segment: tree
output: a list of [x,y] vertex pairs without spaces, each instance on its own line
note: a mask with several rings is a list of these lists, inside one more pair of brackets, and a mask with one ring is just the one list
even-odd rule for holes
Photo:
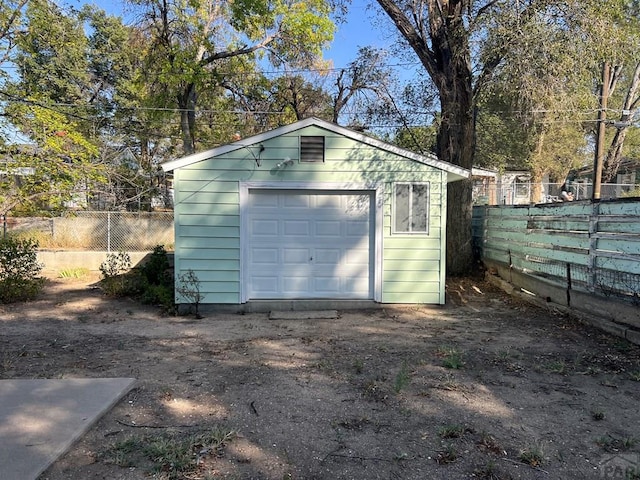
[[[531,147],[530,160],[547,148],[550,134],[557,135],[559,130],[551,123],[565,122],[565,139],[577,139],[581,127],[576,119],[568,119],[559,114],[562,108],[548,108],[559,100],[573,112],[584,111],[584,95],[588,92],[593,102],[594,65],[633,49],[638,43],[625,34],[637,20],[629,12],[637,12],[638,2],[627,0],[604,2],[593,0],[534,0],[511,2],[460,0],[426,0],[422,2],[403,0],[376,0],[397,28],[402,40],[416,55],[438,91],[441,115],[437,143],[437,155],[444,160],[471,170],[474,162],[479,101],[483,92],[496,77],[518,79],[518,87],[525,87],[524,95],[511,95],[513,100],[526,107],[523,111],[536,111],[540,105],[550,114],[520,119],[528,129],[533,128],[534,137],[529,137],[527,144]],[[472,266],[470,235],[471,203],[471,180],[449,184],[447,219],[447,265],[449,273],[462,273]],[[580,142],[572,150],[572,157],[579,151]],[[533,169],[534,176],[541,175],[542,169]],[[571,64],[580,66],[574,73]]]
[[9,107],[13,116],[23,117],[20,129],[34,141],[34,145],[8,147],[2,152],[3,164],[2,169],[5,173],[0,181],[0,212],[5,213],[24,214],[38,213],[43,210],[63,210],[65,202],[74,199],[92,183],[103,181],[103,167],[92,162],[98,153],[95,145],[88,141],[78,130],[76,124],[67,120],[63,115],[34,99],[25,99],[24,102],[13,104]]
[[219,87],[223,78],[231,72],[224,70],[230,59],[267,52],[269,60],[275,64],[294,61],[298,64],[309,64],[333,36],[334,25],[329,18],[330,8],[324,0],[298,2],[255,0],[241,0],[233,2],[211,2],[195,0],[132,0],[132,4],[139,6],[142,18],[139,26],[145,31],[150,47],[146,52],[146,81],[151,81],[154,95],[161,101],[157,106],[167,108],[178,107],[183,153],[188,154],[195,152],[197,140],[196,110],[201,92]]
[[[476,93],[500,62],[508,45],[506,41],[502,43],[483,59],[478,77],[474,78],[470,42],[473,34],[478,33],[483,17],[499,8],[499,2],[488,1],[480,6],[470,0],[426,0],[422,2],[412,2],[404,0],[376,0],[397,28],[403,39],[415,53],[438,91],[441,113],[437,141],[437,154],[441,159],[470,170],[474,160],[476,119],[475,112]],[[473,264],[471,240],[472,183],[470,179],[449,184],[447,202],[447,269],[450,274],[460,274],[468,271]],[[505,16],[505,20],[512,24],[513,19],[525,19],[539,2],[531,1],[510,19]]]
[[[0,65],[10,60],[11,54],[15,45],[16,37],[18,30],[21,25],[22,17],[22,11],[28,0],[0,0]],[[0,75],[5,74],[5,71],[0,71]]]
[[[610,182],[614,181],[623,157],[625,142],[630,129],[637,115],[640,104],[640,59],[635,65],[629,79],[627,81],[627,87],[617,120],[613,124],[615,132],[612,138],[603,163],[602,182]],[[617,68],[611,70],[611,85],[608,92],[614,91],[616,86],[624,75],[624,68]]]

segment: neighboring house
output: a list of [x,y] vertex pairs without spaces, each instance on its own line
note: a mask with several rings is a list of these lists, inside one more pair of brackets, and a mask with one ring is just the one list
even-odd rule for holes
[[287,308],[294,308],[293,300],[360,300],[366,302],[443,304],[445,300],[445,240],[447,183],[469,177],[471,172],[431,156],[423,156],[315,118],[311,118],[226,145],[165,163],[162,169],[174,172],[175,206],[175,279],[192,270],[199,280],[204,304],[235,305],[285,299]]
[[475,167],[472,169],[473,187],[473,196],[474,204],[479,205],[526,205],[534,203],[547,203],[550,195],[559,195],[559,185],[549,183],[548,175],[545,175],[540,185],[539,196],[535,196],[531,174],[526,171],[506,171],[500,174],[497,170]]

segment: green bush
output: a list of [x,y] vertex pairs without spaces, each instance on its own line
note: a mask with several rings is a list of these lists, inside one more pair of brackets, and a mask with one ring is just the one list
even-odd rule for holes
[[99,269],[105,279],[118,276],[126,272],[131,269],[131,260],[129,254],[125,252],[118,252],[117,254],[113,253],[109,253],[106,260],[100,264]]
[[141,303],[152,305],[160,305],[169,309],[173,307],[174,303],[174,293],[172,288],[162,285],[153,285],[149,284],[140,295],[140,299]]
[[100,267],[103,277],[101,285],[106,294],[117,297],[126,296],[132,296],[142,303],[153,305],[160,305],[168,311],[174,308],[174,300],[173,279],[166,250],[162,245],[157,245],[148,259],[142,266],[132,269],[129,255],[125,252],[120,252],[116,254],[110,253]]
[[152,285],[171,286],[174,282],[170,273],[170,267],[167,253],[163,245],[157,245],[154,249],[148,260],[140,268],[141,272],[146,278],[149,284]]
[[43,267],[37,260],[37,253],[38,243],[30,239],[18,239],[9,237],[0,240],[0,302],[7,303],[32,299],[38,295],[44,286],[44,278],[38,277]]

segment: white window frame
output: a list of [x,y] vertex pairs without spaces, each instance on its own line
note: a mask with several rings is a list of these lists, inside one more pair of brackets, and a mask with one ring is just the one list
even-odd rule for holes
[[[430,182],[395,182],[393,185],[393,206],[392,229],[392,233],[398,235],[429,235],[430,225],[430,192],[431,194]],[[426,186],[426,200],[425,213],[426,217],[425,222],[426,230],[422,231],[413,231],[411,230],[413,223],[413,205],[414,187],[419,185],[422,186]],[[407,231],[397,230],[397,214],[396,210],[398,201],[397,200],[397,186],[406,186],[409,185],[409,230]]]

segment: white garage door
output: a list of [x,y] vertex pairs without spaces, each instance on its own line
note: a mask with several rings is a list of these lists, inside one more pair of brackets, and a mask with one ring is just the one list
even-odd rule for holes
[[368,299],[373,298],[372,241],[371,227],[375,223],[371,220],[373,195],[367,192],[347,192],[250,190],[247,214],[247,250],[246,274],[248,299],[319,298]]

